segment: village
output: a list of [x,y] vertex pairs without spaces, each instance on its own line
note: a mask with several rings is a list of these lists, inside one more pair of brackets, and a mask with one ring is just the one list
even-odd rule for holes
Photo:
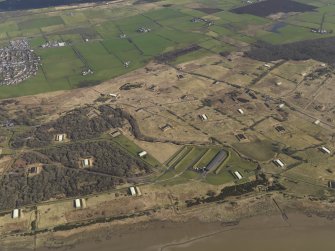
[[27,79],[31,77],[36,75],[39,67],[40,58],[31,50],[28,42],[24,39],[20,40],[16,40],[10,41],[10,44],[6,47],[0,49],[0,85],[15,85],[22,82]]

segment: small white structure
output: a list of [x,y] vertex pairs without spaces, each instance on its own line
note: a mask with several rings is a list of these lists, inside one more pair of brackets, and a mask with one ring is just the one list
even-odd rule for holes
[[81,204],[81,208],[86,208],[86,199],[82,198],[84,199],[80,199]]
[[321,121],[319,120],[318,120],[314,121],[315,126],[316,125],[319,125]]
[[136,192],[135,187],[130,187],[129,189],[131,196],[136,196]]
[[74,204],[74,205],[76,209],[80,209],[82,207],[81,202],[81,200],[79,199],[75,199]]
[[12,218],[14,219],[19,218],[21,213],[20,210],[21,209],[14,209],[12,212]]
[[203,115],[200,115],[201,120],[206,121],[208,120],[208,118],[206,114],[201,114]]
[[279,167],[283,168],[285,165],[280,159],[275,159],[273,162]]
[[286,104],[282,103],[277,106],[281,109],[285,107],[285,105]]
[[141,196],[142,195],[141,191],[139,187],[135,187],[136,192],[138,196]]
[[243,115],[244,113],[245,112],[241,109],[238,109],[238,112]]
[[234,175],[237,179],[241,180],[243,177],[238,171],[234,171]]
[[283,83],[279,81],[277,82],[276,83],[277,86],[281,86],[282,84]]
[[145,151],[143,151],[139,153],[138,156],[142,158],[143,157],[147,155],[147,152]]
[[331,154],[331,151],[327,148],[323,146],[323,147],[320,148],[320,150],[324,153]]
[[65,134],[57,134],[55,139],[57,140],[55,141],[61,142],[65,140]]
[[59,42],[58,45],[60,47],[64,47],[66,45],[65,42]]
[[264,67],[269,68],[271,68],[271,65],[269,64],[264,64]]
[[90,160],[89,159],[86,159],[82,160],[82,163],[83,167],[89,167],[90,165]]

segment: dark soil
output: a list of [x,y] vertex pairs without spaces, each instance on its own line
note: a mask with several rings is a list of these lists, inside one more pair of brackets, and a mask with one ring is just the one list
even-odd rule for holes
[[250,58],[265,62],[274,61],[282,59],[289,60],[305,60],[312,59],[323,62],[333,65],[335,64],[335,37],[328,38],[311,40],[279,45],[274,45],[263,42],[257,42],[255,46],[248,52],[245,54]]
[[297,2],[290,0],[266,0],[268,1],[264,1],[237,8],[231,10],[231,12],[238,14],[250,14],[258,16],[264,17],[281,12],[285,13],[294,12],[306,12],[313,11],[317,8],[316,7],[309,5]]

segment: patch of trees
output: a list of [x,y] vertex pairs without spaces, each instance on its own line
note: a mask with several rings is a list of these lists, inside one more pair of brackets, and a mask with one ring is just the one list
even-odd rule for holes
[[256,43],[256,44],[250,51],[246,52],[246,56],[256,60],[268,62],[282,59],[289,60],[305,60],[312,59],[323,62],[333,65],[335,64],[335,38],[334,37],[330,38],[318,39],[291,43],[287,44],[275,45],[270,44],[260,41]]
[[313,11],[317,8],[315,6],[309,5],[291,0],[265,0],[267,1],[262,1],[251,4],[233,9],[233,10],[230,11],[237,14],[249,14],[258,16],[265,17],[269,15],[274,14],[281,12],[285,13],[292,12],[304,12]]
[[11,141],[11,147],[18,148],[25,146],[33,148],[42,147],[49,145],[57,133],[61,134],[65,133],[70,140],[78,140],[89,139],[97,137],[102,133],[105,132],[111,128],[121,127],[124,122],[123,113],[121,109],[115,109],[103,104],[97,111],[96,116],[89,118],[90,109],[86,108],[75,109],[53,122],[39,126],[23,133],[14,136]]
[[94,157],[93,166],[88,170],[108,174],[120,177],[130,177],[139,176],[151,171],[151,167],[139,159],[131,157],[128,153],[122,150],[113,143],[106,141],[100,141],[98,142],[92,142],[72,144],[65,145],[58,147],[50,148],[39,151],[46,156],[52,161],[60,163],[65,166],[75,168],[79,168],[80,159],[90,157]]
[[83,196],[97,192],[105,191],[113,188],[120,182],[119,179],[115,179],[107,176],[103,176],[96,174],[81,172],[75,169],[63,168],[52,166],[44,166],[40,174],[28,178],[24,172],[13,172],[2,177],[2,181],[0,185],[0,210],[9,209],[48,200],[52,198],[61,197]]
[[[221,193],[217,195],[215,194],[207,194],[207,197],[203,197],[201,198],[197,197],[190,200],[185,201],[187,207],[190,207],[206,203],[218,202],[223,200],[231,196],[239,196],[250,193],[254,191],[258,185],[268,185],[266,184],[266,180],[265,178],[263,179],[257,180],[237,185],[233,186],[225,187],[221,190]],[[268,187],[269,192],[270,191],[278,191],[285,190],[285,187],[278,183],[274,183],[272,186]]]
[[159,62],[166,62],[175,60],[177,57],[185,55],[189,53],[197,51],[201,49],[202,48],[198,45],[196,43],[185,48],[178,49],[173,51],[162,54],[155,59]]

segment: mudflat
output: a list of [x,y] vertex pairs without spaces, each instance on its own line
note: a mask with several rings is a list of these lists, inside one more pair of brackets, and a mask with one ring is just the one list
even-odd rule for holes
[[[331,250],[335,248],[335,243],[333,239],[335,228],[335,222],[327,219],[315,216],[309,217],[301,213],[289,213],[286,221],[280,215],[264,216],[258,216],[242,220],[237,225],[231,225],[223,222],[205,223],[195,220],[182,223],[163,222],[159,221],[146,224],[140,228],[129,226],[111,231],[105,230],[90,234],[87,239],[76,245],[64,247],[56,250],[60,250],[87,251],[92,250],[107,251],[111,250],[116,251],[130,251],[135,250],[158,251],[191,251],[209,250],[213,251],[232,250],[290,250],[294,251],[307,250],[326,250]],[[39,249],[39,251],[51,251],[54,249]]]

